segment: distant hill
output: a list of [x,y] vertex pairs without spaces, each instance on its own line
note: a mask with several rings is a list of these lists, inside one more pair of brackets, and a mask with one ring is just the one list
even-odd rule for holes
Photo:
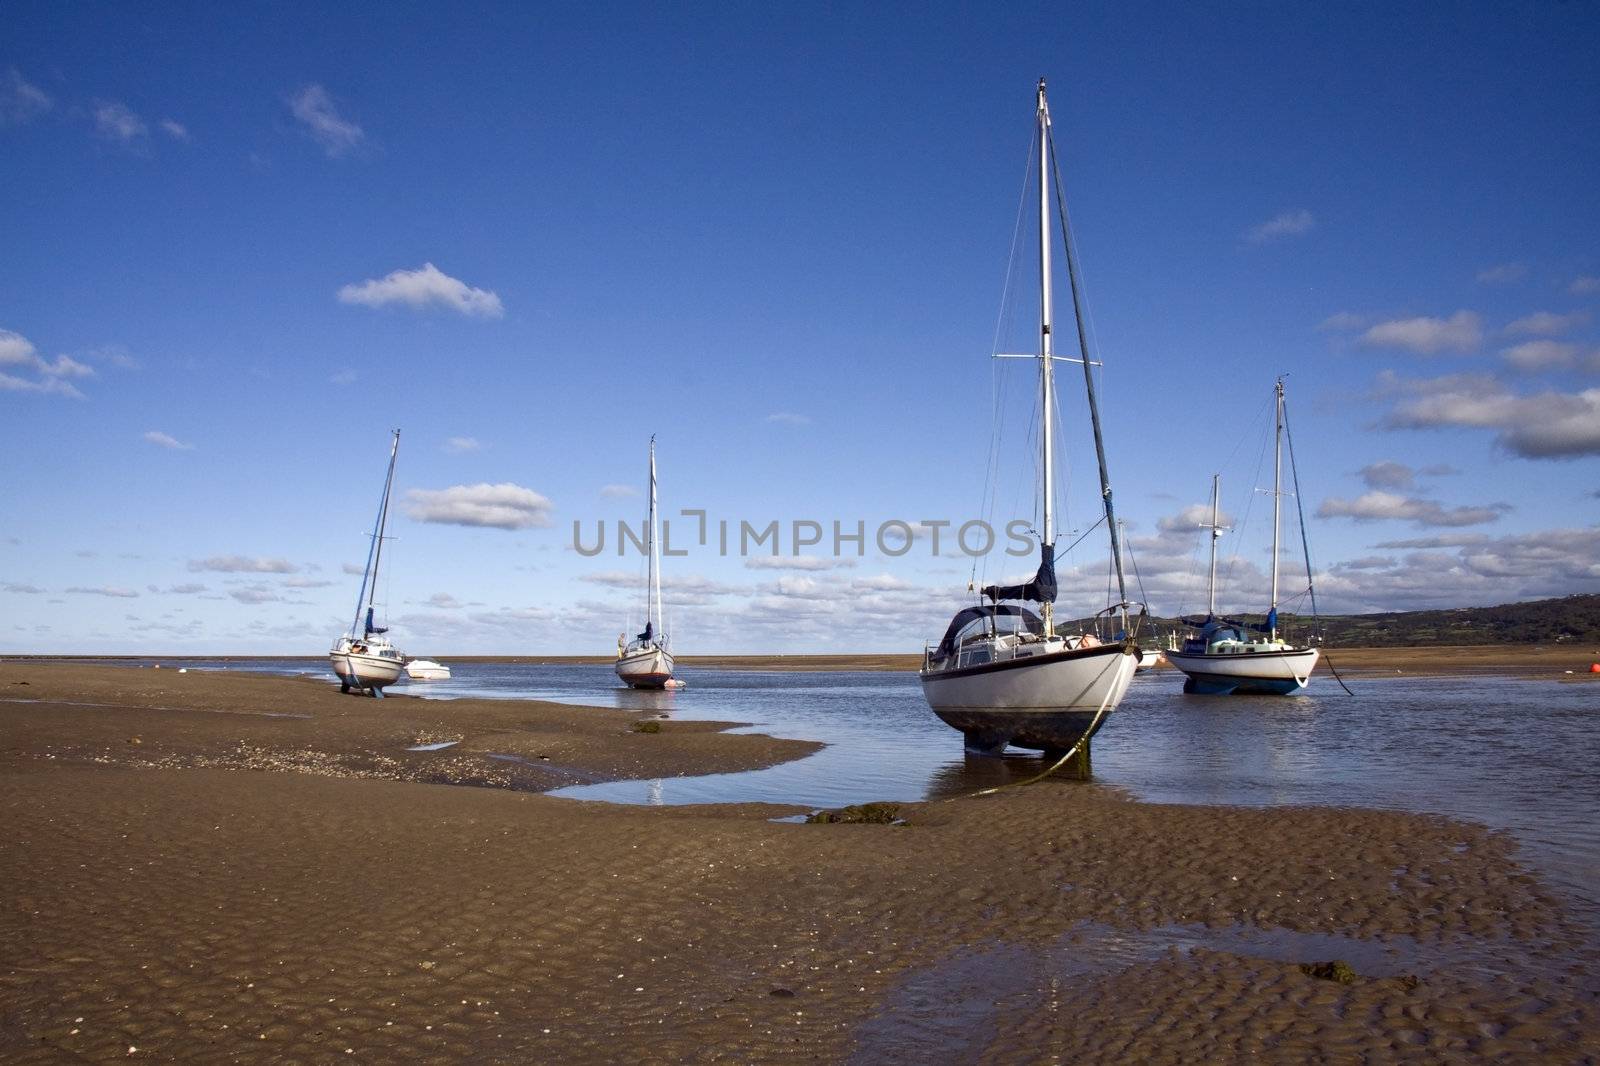
[[[1314,628],[1328,644],[1345,647],[1518,644],[1581,642],[1600,643],[1600,595],[1591,594],[1493,606],[1421,611],[1322,616]],[[1279,619],[1294,639],[1302,637],[1313,620],[1282,613]],[[1177,619],[1152,617],[1149,622],[1160,635],[1181,624]],[[1261,615],[1244,615],[1245,620],[1260,621]]]

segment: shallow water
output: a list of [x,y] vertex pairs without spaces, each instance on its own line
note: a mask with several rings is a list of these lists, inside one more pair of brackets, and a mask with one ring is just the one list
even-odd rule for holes
[[[1146,801],[1264,806],[1310,804],[1385,808],[1456,816],[1512,831],[1535,863],[1594,914],[1600,907],[1600,684],[1494,678],[1388,678],[1351,681],[1352,697],[1321,675],[1298,697],[1184,696],[1177,673],[1165,670],[1137,675],[1127,696],[1093,743],[1094,782],[1064,787],[1116,787]],[[748,730],[827,743],[811,757],[756,772],[580,785],[557,790],[559,796],[643,804],[759,801],[826,808],[873,800],[912,801],[959,794],[1037,773],[1043,767],[1037,755],[1018,752],[1003,759],[967,758],[958,735],[928,712],[914,674],[878,672],[773,672],[694,670],[685,674],[689,687],[673,692],[638,692],[619,687],[609,666],[474,664],[452,664],[453,680],[397,686],[393,691],[444,699],[467,696],[544,699],[695,719],[743,722]],[[324,661],[234,663],[229,668],[324,675]]]

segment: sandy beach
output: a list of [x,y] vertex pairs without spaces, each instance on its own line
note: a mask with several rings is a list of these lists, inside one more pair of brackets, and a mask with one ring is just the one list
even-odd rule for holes
[[[634,713],[523,701],[362,699],[315,680],[125,667],[0,663],[0,871],[6,889],[0,913],[0,1057],[9,1062],[116,1061],[700,1062],[1587,1061],[1600,1057],[1595,940],[1519,861],[1510,837],[1446,819],[1367,810],[1177,806],[1137,803],[1104,788],[1056,779],[986,797],[902,805],[902,825],[809,825],[773,820],[804,811],[771,806],[629,807],[551,799],[540,791],[574,782],[734,771],[806,756],[812,744],[728,732],[726,723],[654,722],[647,733]],[[1300,964],[1348,959],[1349,983],[1304,973]]]

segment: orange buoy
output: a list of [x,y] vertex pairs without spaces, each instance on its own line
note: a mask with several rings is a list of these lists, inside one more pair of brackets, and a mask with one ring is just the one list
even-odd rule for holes
[[1589,669],[1590,673],[1600,674],[1600,662],[1592,663]]

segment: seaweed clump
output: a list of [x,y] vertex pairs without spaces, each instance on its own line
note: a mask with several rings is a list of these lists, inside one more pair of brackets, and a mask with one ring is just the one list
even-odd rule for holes
[[1345,960],[1334,959],[1327,962],[1301,964],[1299,968],[1304,973],[1312,977],[1348,985],[1353,984],[1358,976]]
[[653,720],[639,720],[634,723],[632,727],[633,732],[647,734],[657,734],[661,732],[661,722]]
[[904,824],[900,816],[900,804],[881,802],[872,802],[864,804],[847,806],[836,810],[821,810],[808,815],[806,819],[806,824]]

